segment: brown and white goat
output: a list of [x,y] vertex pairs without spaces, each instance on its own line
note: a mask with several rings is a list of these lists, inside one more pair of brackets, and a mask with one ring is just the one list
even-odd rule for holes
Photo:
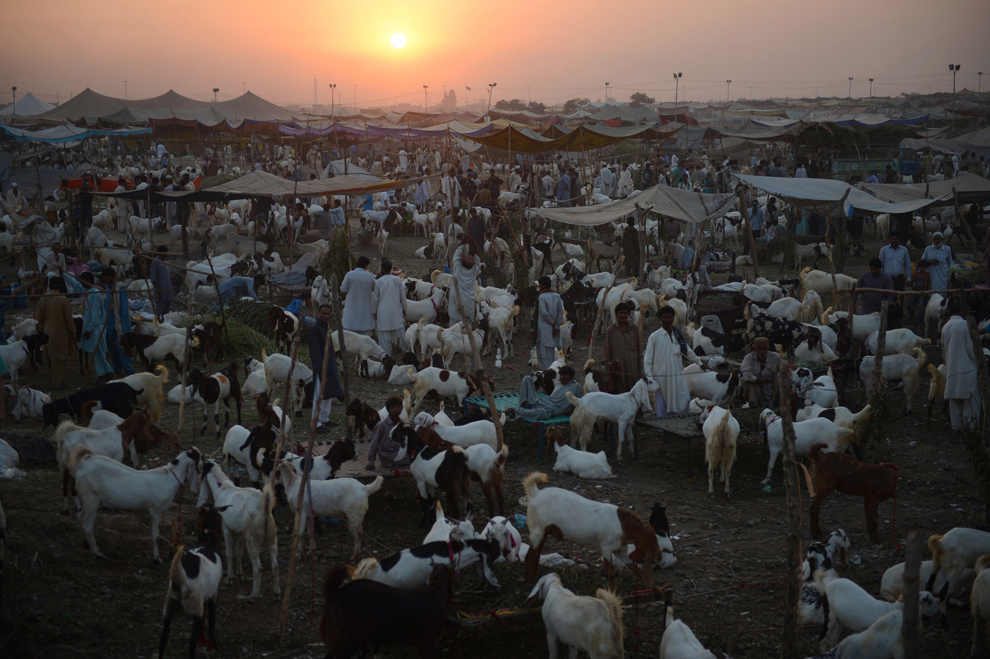
[[214,409],[214,418],[217,438],[220,439],[219,408],[222,399],[225,406],[225,428],[230,427],[230,402],[232,398],[236,404],[238,425],[241,423],[241,416],[243,399],[238,379],[238,366],[233,362],[213,375],[207,376],[198,369],[193,370],[190,381],[194,388],[194,393],[199,395],[203,402],[203,424],[200,435],[205,434],[208,421],[208,408],[212,405]]
[[880,542],[877,526],[877,511],[879,504],[896,495],[897,479],[897,467],[883,462],[879,465],[864,463],[851,456],[838,452],[820,453],[821,449],[826,448],[826,444],[817,444],[809,451],[809,458],[812,464],[808,474],[809,484],[809,494],[815,498],[811,506],[811,532],[814,538],[821,538],[823,534],[819,525],[819,514],[822,503],[829,493],[834,490],[863,498],[869,536],[875,544]]
[[426,526],[432,507],[432,495],[436,488],[443,488],[447,497],[447,506],[454,518],[459,518],[459,505],[462,500],[465,504],[470,500],[471,473],[465,451],[459,447],[453,447],[449,450],[435,451],[425,444],[413,427],[400,421],[392,430],[390,438],[401,446],[396,461],[402,460],[407,454],[411,460],[409,468],[417,483],[423,513],[420,526]]
[[[472,480],[479,482],[487,502],[489,517],[496,516],[493,494],[498,498],[498,514],[504,516],[504,496],[502,487],[505,463],[509,452],[507,445],[503,443],[501,451],[497,453],[486,443],[472,445],[463,449],[467,459],[467,464],[470,471]],[[422,426],[417,429],[417,433],[422,441],[434,451],[442,451],[451,450],[457,445],[445,440],[436,432],[432,426]]]
[[269,328],[269,333],[274,333],[276,345],[279,350],[284,345],[287,353],[289,348],[299,329],[299,319],[293,314],[285,311],[274,304],[269,310],[268,314]]

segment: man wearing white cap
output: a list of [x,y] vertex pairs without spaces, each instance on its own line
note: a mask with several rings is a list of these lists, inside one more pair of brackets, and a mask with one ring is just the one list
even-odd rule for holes
[[957,431],[968,427],[974,430],[979,418],[982,396],[977,375],[976,358],[967,322],[964,317],[961,303],[951,298],[946,307],[946,314],[950,317],[942,329],[942,348],[946,368],[944,397],[949,403],[951,428]]
[[932,244],[926,248],[920,260],[927,262],[929,272],[931,279],[931,290],[943,290],[947,288],[949,268],[952,264],[952,249],[943,243],[943,232],[934,232],[932,239]]
[[380,276],[375,283],[372,307],[374,315],[378,341],[385,354],[392,356],[397,346],[404,352],[408,350],[404,332],[405,326],[404,322],[407,305],[403,283],[399,276],[403,273],[398,267],[394,267],[388,258],[382,259]]
[[[131,204],[128,200],[120,198],[114,199],[115,207],[115,213],[117,220],[117,229],[122,233],[127,233],[129,219],[133,213]],[[123,177],[119,177],[118,185],[113,192],[127,192],[126,181]]]
[[6,209],[8,213],[15,213],[20,214],[22,209],[26,204],[24,197],[21,193],[16,182],[12,182],[6,197]]
[[633,184],[632,173],[629,169],[627,164],[623,162],[621,172],[618,181],[618,188],[617,197],[625,197],[629,195],[633,192]]

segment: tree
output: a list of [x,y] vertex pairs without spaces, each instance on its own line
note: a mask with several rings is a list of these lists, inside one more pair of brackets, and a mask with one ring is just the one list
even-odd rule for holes
[[525,103],[519,99],[513,99],[506,101],[504,98],[495,103],[495,110],[510,111],[524,111],[527,107]]
[[455,89],[449,89],[444,95],[441,106],[444,111],[450,112],[456,110],[457,100]]
[[642,92],[636,92],[631,95],[629,105],[632,107],[639,107],[647,105],[651,105],[655,103],[655,98],[649,96]]
[[582,98],[578,97],[578,98],[571,99],[566,102],[563,107],[563,111],[568,114],[574,113],[582,106],[589,104],[590,100],[586,98]]
[[536,114],[546,114],[546,107],[544,103],[538,102],[530,102],[527,107],[528,110]]

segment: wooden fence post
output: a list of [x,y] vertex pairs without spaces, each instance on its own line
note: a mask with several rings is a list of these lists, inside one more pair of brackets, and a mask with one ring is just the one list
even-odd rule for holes
[[790,389],[788,379],[782,376],[778,380],[783,436],[783,466],[788,519],[787,544],[787,601],[783,631],[781,658],[788,659],[798,656],[796,635],[797,623],[797,608],[801,593],[801,567],[803,562],[801,536],[801,525],[800,484],[794,446],[795,438],[790,408]]
[[751,225],[751,219],[748,207],[746,203],[742,185],[737,187],[737,194],[742,214],[746,222],[748,241],[750,245],[754,271],[754,280],[759,278],[758,258],[757,251]]
[[887,317],[889,304],[890,300],[884,300],[882,304],[875,360],[871,383],[871,397],[880,395],[879,389],[882,378],[882,363],[885,347],[885,337],[887,325]]
[[907,536],[905,563],[903,578],[904,587],[903,602],[902,637],[904,645],[904,659],[919,659],[921,656],[919,638],[919,581],[922,547],[922,539],[917,531],[911,531]]

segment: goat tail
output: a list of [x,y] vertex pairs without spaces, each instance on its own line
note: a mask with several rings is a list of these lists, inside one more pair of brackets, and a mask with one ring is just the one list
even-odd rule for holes
[[156,376],[161,380],[161,384],[166,384],[169,379],[169,372],[167,367],[163,364],[160,364],[156,367],[155,372]]
[[822,599],[823,627],[818,640],[824,640],[827,633],[830,614],[830,607],[826,588],[820,585],[819,590]]
[[89,456],[93,455],[93,451],[91,449],[84,447],[78,447],[72,451],[67,464],[67,468],[71,476],[75,478],[79,467]]
[[593,368],[595,364],[595,360],[594,359],[590,359],[586,361],[584,366],[584,370],[586,374],[590,371],[594,369]]
[[579,405],[580,401],[581,400],[576,397],[568,390],[565,394],[570,404],[576,407],[580,406]]
[[336,592],[351,575],[355,567],[344,564],[340,564],[332,569],[327,571],[324,577],[322,591],[325,603],[328,604]]
[[169,578],[173,587],[178,586],[180,587],[185,585],[187,581],[187,575],[181,564],[182,559],[186,553],[184,545],[178,545],[170,565]]
[[506,462],[509,451],[507,444],[503,443],[502,450],[497,454],[496,463],[498,469],[503,469]]
[[922,348],[916,346],[913,350],[917,360],[919,370],[925,366],[926,360],[926,355]]
[[381,489],[383,482],[383,478],[380,474],[372,483],[365,485],[366,490],[366,494],[370,496],[370,495],[375,493]]
[[59,447],[63,444],[67,434],[76,426],[71,419],[63,421],[59,424],[54,434],[48,439],[58,452]]
[[854,424],[865,422],[869,418],[870,414],[871,408],[870,404],[866,404],[861,411],[853,415],[853,420]]
[[728,439],[730,430],[729,426],[729,422],[732,417],[730,410],[726,410],[716,429],[716,434],[724,446]]
[[365,558],[358,565],[349,570],[351,578],[355,580],[368,578],[371,572],[379,566],[377,559],[371,558]]
[[[944,536],[945,535],[931,535],[928,540],[927,545],[932,554],[932,565],[931,574],[936,575],[940,571],[942,556],[942,551],[941,542]],[[926,589],[930,590],[932,583],[930,583]]]
[[596,592],[596,598],[604,604],[608,612],[609,618],[612,624],[613,632],[613,648],[614,656],[620,657],[624,655],[623,640],[625,631],[622,620],[622,599],[609,589],[598,589]]
[[538,490],[537,483],[546,483],[549,479],[545,473],[539,472],[532,472],[522,480],[522,485],[528,496],[532,497]]
[[269,480],[264,486],[262,490],[262,513],[264,516],[263,531],[263,535],[266,545],[276,540],[277,530],[272,513],[277,501],[274,489],[274,480]]
[[809,471],[806,466],[802,462],[797,462],[798,466],[804,471],[809,497],[814,498],[816,495],[815,490],[811,476]]

